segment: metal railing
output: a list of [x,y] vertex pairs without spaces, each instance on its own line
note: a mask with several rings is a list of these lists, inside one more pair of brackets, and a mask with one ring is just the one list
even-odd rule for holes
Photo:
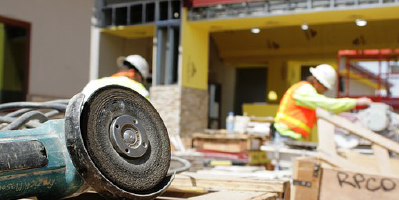
[[153,23],[168,22],[172,22],[179,23],[180,19],[181,1],[179,0],[149,0],[145,1],[124,1],[112,3],[108,3],[101,1],[97,1],[95,6],[96,8],[95,16],[97,20],[96,25],[102,28],[117,26],[126,26],[146,24]]
[[291,14],[296,13],[329,10],[347,9],[389,6],[399,6],[399,0],[257,0],[252,0],[250,1],[243,1],[239,3],[209,4],[211,5],[199,7],[194,7],[190,8],[188,16],[189,20],[197,20],[220,19],[228,18],[247,17],[267,15],[284,14]]

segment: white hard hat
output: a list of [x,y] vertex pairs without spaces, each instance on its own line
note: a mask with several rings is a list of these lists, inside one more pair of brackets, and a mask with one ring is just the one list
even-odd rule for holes
[[311,74],[323,85],[328,89],[332,89],[336,81],[337,77],[335,69],[330,65],[326,64],[322,64],[315,67],[316,68],[311,67],[310,70]]
[[142,56],[138,55],[130,55],[126,57],[123,56],[118,58],[117,61],[117,65],[120,67],[122,67],[124,62],[128,62],[136,68],[140,73],[143,77],[143,78],[147,78],[149,75],[149,67],[147,62]]

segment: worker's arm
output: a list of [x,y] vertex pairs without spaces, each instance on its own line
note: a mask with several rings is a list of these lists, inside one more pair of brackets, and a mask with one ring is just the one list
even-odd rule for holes
[[352,109],[356,107],[356,99],[352,98],[330,98],[323,95],[317,93],[316,89],[310,85],[306,84],[297,89],[293,95],[293,97],[296,101],[297,105],[312,109],[316,109],[318,107],[328,110],[335,111],[333,112],[337,113],[345,111]]

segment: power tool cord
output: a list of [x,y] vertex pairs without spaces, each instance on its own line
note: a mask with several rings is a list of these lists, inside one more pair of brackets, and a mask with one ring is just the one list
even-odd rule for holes
[[[62,112],[65,112],[67,105],[69,101],[68,99],[60,99],[46,102],[15,102],[0,104],[0,111],[6,111],[10,110],[19,109],[18,110],[11,112],[4,116],[0,116],[0,123],[10,123],[0,130],[16,130],[22,127],[34,128],[58,114]],[[34,109],[50,109],[50,111],[46,113],[41,112]],[[41,123],[39,123],[31,120],[37,120]]]
[[171,156],[171,161],[175,161],[179,162],[183,164],[183,167],[176,169],[169,169],[168,173],[167,174],[167,175],[171,175],[176,173],[180,173],[186,171],[191,167],[191,163],[188,160],[180,158],[181,157]]

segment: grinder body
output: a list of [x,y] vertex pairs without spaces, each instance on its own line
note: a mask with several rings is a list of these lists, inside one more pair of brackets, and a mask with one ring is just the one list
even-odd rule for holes
[[64,121],[62,118],[57,120],[49,120],[37,128],[31,129],[8,131],[0,131],[0,199],[11,199],[35,196],[45,199],[57,199],[69,196],[82,189],[87,188],[73,165],[65,144]]

